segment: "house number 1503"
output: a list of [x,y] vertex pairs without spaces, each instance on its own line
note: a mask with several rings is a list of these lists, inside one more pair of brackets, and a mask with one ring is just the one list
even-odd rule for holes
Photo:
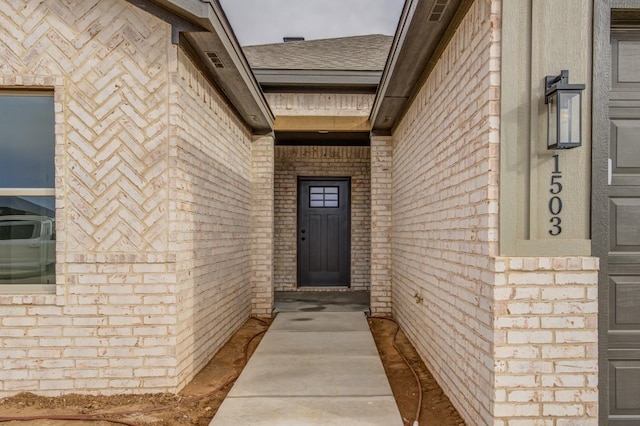
[[550,221],[551,225],[551,229],[549,229],[549,234],[553,236],[561,235],[562,229],[561,225],[562,221],[559,216],[562,211],[563,206],[560,194],[563,188],[561,180],[562,180],[562,174],[559,165],[559,154],[553,155],[554,163],[554,168],[551,174],[550,188],[549,191],[552,195],[548,203],[548,208],[551,215]]

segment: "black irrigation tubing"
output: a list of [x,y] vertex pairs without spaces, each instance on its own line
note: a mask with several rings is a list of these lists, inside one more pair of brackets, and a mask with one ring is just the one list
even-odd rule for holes
[[393,338],[392,343],[393,346],[410,370],[415,378],[418,390],[418,399],[416,413],[414,422],[412,426],[418,426],[421,412],[422,408],[422,404],[423,394],[421,382],[419,376],[415,370],[401,351],[396,344],[396,339],[397,335],[400,330],[400,326],[393,318],[385,317],[370,317],[376,319],[380,319],[389,321],[394,323],[396,327]]
[[249,358],[249,353],[248,349],[250,344],[259,336],[265,334],[267,330],[263,330],[252,337],[247,344],[246,350],[245,353],[245,364],[248,362]]
[[[235,381],[239,377],[239,372],[221,385],[202,395],[192,398],[182,400],[174,404],[158,407],[120,412],[93,414],[63,415],[49,415],[16,417],[0,417],[0,423],[4,422],[15,421],[55,420],[82,421],[100,421],[129,426],[139,426],[135,423],[101,416],[121,416],[161,411],[177,408],[182,405],[195,403],[208,397],[219,391]],[[252,336],[245,345],[245,364],[249,357],[248,354],[250,344],[259,336],[267,332],[265,329]],[[268,327],[271,323],[254,317],[253,318]]]
[[269,322],[258,317],[251,317],[251,319],[255,320],[267,326],[268,327],[270,326],[270,322]]
[[129,426],[138,426],[137,424],[121,420],[109,418],[104,418],[96,417],[100,414],[95,415],[47,415],[39,416],[17,417],[0,417],[0,422],[19,421],[51,420],[80,421],[100,421]]

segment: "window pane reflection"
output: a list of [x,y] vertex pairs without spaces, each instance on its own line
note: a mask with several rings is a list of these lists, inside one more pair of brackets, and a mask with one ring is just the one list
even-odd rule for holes
[[0,284],[55,284],[55,245],[56,235],[54,197],[14,197],[2,196],[0,200]]

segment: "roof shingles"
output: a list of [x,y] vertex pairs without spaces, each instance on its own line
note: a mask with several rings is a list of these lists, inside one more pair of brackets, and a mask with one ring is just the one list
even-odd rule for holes
[[254,69],[299,70],[322,70],[383,71],[393,38],[393,36],[379,35],[369,35],[318,40],[300,41],[242,47],[250,65]]

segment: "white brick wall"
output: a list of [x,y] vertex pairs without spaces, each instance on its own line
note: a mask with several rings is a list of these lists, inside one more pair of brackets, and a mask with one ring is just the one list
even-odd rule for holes
[[274,267],[273,263],[274,251],[274,137],[270,136],[254,136],[252,144],[252,240],[251,246],[252,270],[251,282],[252,290],[251,302],[252,306],[252,316],[271,317],[273,311],[274,295]]
[[56,198],[57,240],[56,295],[0,295],[1,312],[0,347],[7,351],[0,356],[0,394],[26,390],[52,395],[75,391],[109,393],[175,390],[175,284],[175,255],[168,254],[167,138],[170,27],[124,1],[72,2],[49,0],[42,2],[19,1],[3,3],[0,38],[6,42],[0,67],[0,84],[3,88],[44,87],[55,90],[56,132]]
[[579,258],[496,258],[492,268],[496,273],[494,293],[495,404],[493,410],[497,424],[508,426],[531,423],[540,417],[551,418],[562,424],[596,425],[598,393],[597,300],[597,261],[593,257]]
[[370,147],[275,146],[275,225],[274,248],[274,282],[276,291],[297,291],[296,256],[297,224],[297,176],[351,177],[351,290],[357,291],[368,290],[370,281]]
[[251,175],[250,134],[179,48],[170,44],[171,26],[123,0],[105,0],[98,2],[51,0],[39,1],[6,1],[0,9],[0,38],[6,45],[0,65],[0,88],[40,87],[53,89],[56,115],[56,185],[57,257],[55,294],[0,294],[0,396],[27,390],[55,396],[69,392],[114,393],[175,392],[188,381],[250,313],[250,267]]
[[391,137],[371,136],[371,285],[370,310],[372,315],[379,315],[386,316],[392,314],[392,283],[391,279],[392,255],[391,245],[392,217],[392,169],[393,141]]
[[[27,390],[49,395],[79,392],[103,393],[176,391],[186,384],[249,314],[269,315],[272,301],[271,279],[279,290],[295,290],[296,176],[352,176],[352,290],[365,290],[372,283],[372,310],[380,315],[392,311],[468,424],[523,425],[595,425],[597,421],[597,262],[591,258],[501,258],[497,251],[498,125],[500,0],[476,0],[391,139],[374,138],[370,147],[273,147],[269,137],[253,138],[180,47],[170,45],[170,26],[122,0],[84,1],[3,2],[0,38],[6,46],[0,66],[0,87],[44,87],[54,90],[56,117],[56,206],[58,247],[55,294],[0,294],[0,396]],[[279,109],[311,115],[367,115],[370,97],[308,99],[310,95],[295,94],[269,98]],[[269,264],[271,237],[275,243],[273,272]]]
[[499,11],[491,7],[500,5],[498,1],[477,0],[473,4],[394,133],[393,160],[392,266],[393,312],[438,381],[468,424],[491,424],[493,393],[493,274],[490,269],[491,256],[497,253],[498,111],[499,57],[493,58],[492,47],[499,42]]
[[171,165],[170,212],[170,241],[177,260],[177,339],[176,354],[178,362],[179,387],[184,386],[209,360],[234,331],[246,320],[250,313],[251,293],[250,277],[251,261],[251,138],[249,130],[241,124],[216,91],[182,50],[178,50],[177,71],[172,75],[171,112],[171,144],[169,161]]
[[271,109],[276,116],[369,116],[375,95],[371,94],[342,94],[320,93],[267,93],[265,96],[269,104]]

